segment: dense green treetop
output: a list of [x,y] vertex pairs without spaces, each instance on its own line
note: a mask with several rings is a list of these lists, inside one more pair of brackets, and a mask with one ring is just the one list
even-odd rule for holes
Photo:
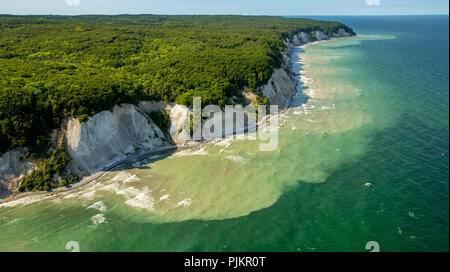
[[103,110],[107,110],[120,103],[136,103],[141,100],[165,100],[190,105],[193,95],[201,96],[204,104],[226,105],[232,95],[239,95],[244,85],[254,90],[268,81],[275,67],[279,67],[281,63],[281,52],[285,49],[284,40],[300,31],[321,30],[330,35],[340,27],[353,31],[342,23],[290,18],[259,16],[169,16],[147,15],[95,16],[18,16],[2,15],[0,19],[0,154],[13,147],[29,145],[44,150],[47,144],[50,131],[58,126],[63,118],[72,116],[84,119]]

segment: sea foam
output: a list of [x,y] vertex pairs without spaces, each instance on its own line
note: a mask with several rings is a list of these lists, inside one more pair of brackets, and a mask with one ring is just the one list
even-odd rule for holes
[[189,199],[185,199],[177,203],[179,204],[176,205],[181,206],[190,206],[192,203],[192,199],[188,198]]
[[1,204],[0,203],[0,208],[3,207],[13,207],[21,205],[22,206],[29,205],[34,203],[40,201],[54,197],[54,195],[49,196],[41,195],[37,195],[33,196],[29,196],[25,197],[12,201]]
[[226,156],[225,158],[230,160],[236,163],[241,164],[245,164],[249,162],[249,159],[247,159],[241,156],[237,155],[228,155],[230,156]]
[[105,214],[98,214],[94,216],[91,219],[92,223],[95,225],[106,223],[107,223],[106,219],[104,215]]
[[101,212],[106,212],[107,210],[107,206],[102,202],[104,201],[99,201],[95,203],[88,207],[87,209],[95,209]]
[[139,178],[135,175],[133,175],[129,177],[124,180],[123,182],[126,183],[138,182],[141,181],[140,178]]
[[147,192],[142,192],[137,195],[136,196],[135,198],[127,200],[125,203],[130,206],[132,207],[150,210],[155,210],[154,206],[155,202],[154,198]]

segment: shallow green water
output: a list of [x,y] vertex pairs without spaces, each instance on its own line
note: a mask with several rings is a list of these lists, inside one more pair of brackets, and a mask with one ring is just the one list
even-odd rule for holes
[[[448,16],[407,17],[342,17],[337,19],[352,26],[361,36],[311,45],[294,51],[293,62],[299,53],[302,63],[294,63],[294,70],[303,69],[302,79],[306,82],[309,99],[305,106],[293,108],[280,116],[279,143],[277,150],[272,152],[259,152],[260,142],[240,139],[213,142],[198,148],[164,156],[149,158],[138,165],[123,167],[80,189],[46,198],[28,198],[0,206],[0,250],[64,251],[67,241],[78,241],[81,251],[364,251],[367,241],[378,241],[382,251],[448,251],[449,174],[448,115]],[[422,38],[429,32],[440,33],[433,42]]]

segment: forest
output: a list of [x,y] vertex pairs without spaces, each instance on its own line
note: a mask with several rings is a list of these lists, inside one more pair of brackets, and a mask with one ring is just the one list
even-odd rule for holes
[[337,22],[329,22],[306,19],[260,16],[169,16],[147,15],[95,16],[22,16],[0,15],[0,155],[10,149],[19,146],[32,146],[35,152],[43,152],[48,147],[51,130],[58,128],[64,118],[70,116],[84,120],[98,112],[111,109],[114,105],[124,103],[137,103],[142,100],[160,100],[190,105],[193,96],[201,96],[204,104],[215,104],[222,106],[230,102],[230,97],[241,94],[242,89],[247,85],[252,92],[268,81],[274,68],[281,66],[281,53],[285,48],[285,39],[300,31],[310,32],[316,30],[321,30],[330,36],[332,32],[341,27],[353,33],[349,27]]

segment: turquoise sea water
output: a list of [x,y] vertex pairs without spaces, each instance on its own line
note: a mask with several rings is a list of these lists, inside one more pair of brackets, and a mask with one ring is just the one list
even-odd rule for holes
[[353,27],[360,36],[310,45],[294,50],[294,70],[303,69],[302,76],[309,99],[305,106],[291,109],[280,117],[279,146],[275,152],[259,152],[259,142],[239,139],[210,143],[200,148],[148,159],[137,165],[128,165],[78,190],[42,198],[32,198],[0,206],[0,251],[64,251],[67,241],[78,241],[81,251],[364,251],[367,241],[377,241],[382,251],[448,251],[449,241],[449,41],[448,16],[378,16],[374,17],[320,17],[340,21]]

